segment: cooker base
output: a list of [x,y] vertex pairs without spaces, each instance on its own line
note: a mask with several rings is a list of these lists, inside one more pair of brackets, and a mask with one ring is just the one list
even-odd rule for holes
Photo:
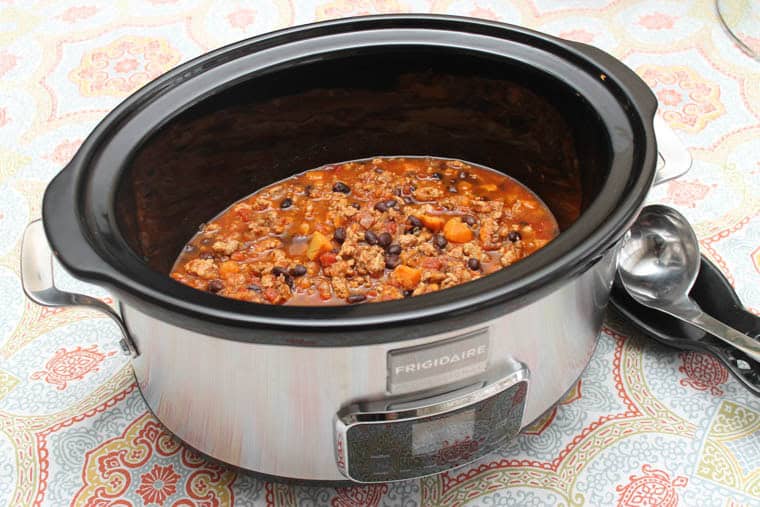
[[[143,394],[133,370],[133,375],[138,387],[137,391],[142,398],[150,412],[172,436],[208,461],[234,470],[238,474],[242,474],[260,480],[290,485],[310,487],[323,487],[334,488],[355,486],[359,483],[348,480],[312,480],[272,475],[243,468],[233,464],[227,463],[208,454],[193,446],[169,430],[150,406]],[[523,430],[542,418],[559,404],[575,386],[588,368],[588,362],[583,370],[557,401],[538,416],[522,427]],[[598,336],[594,343],[591,355],[595,353],[598,342]],[[472,463],[453,468],[449,471],[460,469],[470,465]],[[420,479],[407,479],[411,481]]]

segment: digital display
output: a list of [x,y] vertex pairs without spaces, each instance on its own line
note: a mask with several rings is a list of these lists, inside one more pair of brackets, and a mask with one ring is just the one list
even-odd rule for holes
[[452,444],[456,441],[461,441],[467,438],[473,438],[475,430],[475,410],[467,410],[442,418],[414,423],[412,427],[412,456],[418,456],[436,453],[442,448]]
[[491,397],[452,411],[419,419],[393,420],[353,424],[346,431],[345,459],[347,475],[354,480],[369,482],[380,482],[405,479],[436,473],[471,461],[501,446],[519,432],[525,401],[527,382],[523,379]]

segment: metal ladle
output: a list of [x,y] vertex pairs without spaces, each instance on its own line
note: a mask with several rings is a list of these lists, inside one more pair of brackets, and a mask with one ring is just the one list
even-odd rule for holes
[[651,205],[644,208],[625,239],[618,257],[618,277],[626,291],[640,304],[666,313],[695,326],[740,350],[756,361],[760,362],[760,344],[753,339],[705,313],[688,295],[699,273],[700,261],[699,245],[695,234],[685,217],[672,208],[661,205]]

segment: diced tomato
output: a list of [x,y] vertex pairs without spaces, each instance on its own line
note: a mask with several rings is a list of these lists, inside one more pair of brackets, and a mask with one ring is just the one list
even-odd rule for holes
[[244,222],[248,222],[252,219],[253,215],[253,210],[250,208],[245,207],[247,208],[240,208],[235,211],[235,212],[240,219]]
[[268,288],[263,291],[262,295],[268,302],[273,303],[279,299],[280,295],[278,291],[276,289],[272,288]]
[[246,258],[246,254],[242,251],[237,251],[233,253],[232,253],[230,257],[231,260],[236,261],[241,261],[245,259]]
[[424,257],[421,262],[422,267],[429,269],[439,269],[442,267],[443,263],[441,259],[437,257]]
[[319,262],[323,267],[327,267],[333,264],[337,261],[337,255],[332,252],[326,252],[319,256]]

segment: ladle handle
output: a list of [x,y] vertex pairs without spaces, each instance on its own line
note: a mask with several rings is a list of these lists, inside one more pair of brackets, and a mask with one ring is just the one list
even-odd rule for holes
[[756,362],[760,363],[760,342],[757,341],[707,314],[703,312],[699,312],[696,316],[692,316],[686,320],[706,332],[711,334],[723,341],[743,352]]

